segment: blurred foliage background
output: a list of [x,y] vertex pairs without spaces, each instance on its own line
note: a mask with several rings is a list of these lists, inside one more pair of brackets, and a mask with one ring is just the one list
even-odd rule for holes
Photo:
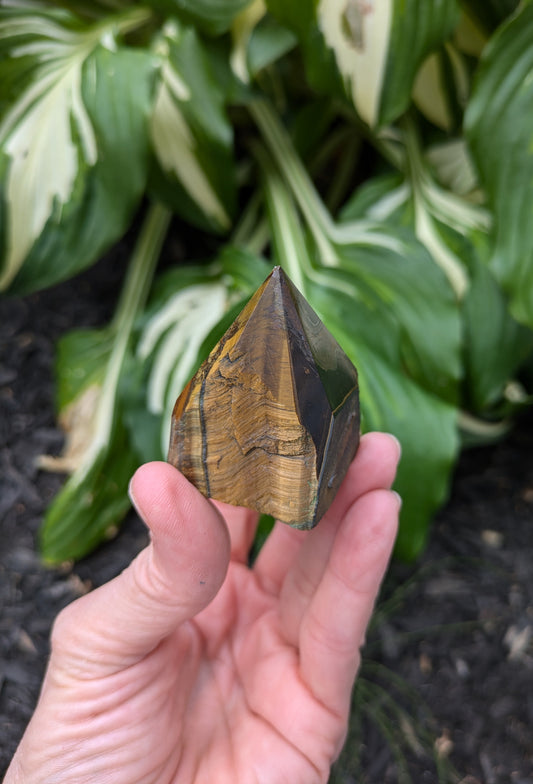
[[[127,484],[138,463],[166,455],[171,407],[185,383],[274,264],[281,264],[359,369],[363,429],[389,430],[402,440],[403,454],[396,485],[404,500],[397,554],[410,560],[423,550],[432,516],[447,496],[451,473],[461,447],[501,439],[512,426],[513,414],[529,404],[533,342],[533,5],[512,0],[346,0],[156,0],[140,4],[116,0],[20,3],[8,0],[0,4],[0,287],[5,296],[25,294],[64,281],[95,262],[142,218],[113,321],[103,330],[75,330],[63,338],[57,350],[57,413],[67,435],[63,456],[42,458],[42,466],[70,475],[47,512],[41,536],[42,556],[50,564],[82,557],[118,525],[128,509]],[[186,264],[160,263],[160,250],[169,231],[185,234],[198,250]]]

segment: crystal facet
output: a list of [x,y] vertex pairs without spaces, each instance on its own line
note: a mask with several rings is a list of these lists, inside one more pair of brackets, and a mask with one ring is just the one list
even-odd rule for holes
[[168,461],[178,468],[204,495],[234,505],[252,508],[298,528],[312,528],[328,509],[356,452],[359,440],[359,407],[356,369],[305,299],[280,268],[276,267],[250,300],[178,398],[173,411]]

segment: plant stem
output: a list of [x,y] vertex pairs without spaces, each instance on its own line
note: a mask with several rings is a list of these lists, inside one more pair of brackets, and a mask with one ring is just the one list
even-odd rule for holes
[[477,417],[466,411],[459,411],[458,422],[459,429],[465,434],[475,439],[479,439],[481,443],[490,443],[500,439],[508,433],[512,426],[511,420],[506,419],[490,422]]
[[266,151],[260,148],[255,151],[261,164],[264,180],[264,188],[276,257],[282,267],[286,270],[293,281],[302,294],[306,295],[306,286],[305,275],[303,267],[308,268],[307,259],[307,251],[296,208],[279,175],[272,164]]
[[330,213],[334,216],[345,199],[349,190],[352,185],[361,146],[361,138],[352,134],[345,139],[342,154],[336,164],[329,189],[325,198],[325,203]]
[[301,210],[317,246],[319,258],[323,267],[341,267],[341,260],[337,246],[345,244],[362,243],[368,242],[390,248],[396,252],[403,253],[403,248],[396,238],[389,235],[373,222],[367,221],[356,221],[340,225],[336,224],[315,188],[306,170],[295,151],[288,135],[272,107],[265,100],[258,100],[252,103],[250,110],[277,165],[280,175],[284,178]]
[[317,192],[305,168],[297,155],[286,131],[269,103],[264,100],[258,100],[251,103],[250,110],[281,173],[287,182],[305,218],[317,244],[323,264],[327,266],[338,266],[337,254],[330,239],[334,232],[334,224],[332,218]]
[[404,122],[404,133],[407,169],[412,189],[415,217],[415,231],[417,236],[426,246],[435,261],[445,273],[458,299],[462,299],[468,287],[468,277],[459,259],[446,245],[441,238],[437,230],[432,216],[427,206],[425,190],[427,186],[427,178],[415,126],[407,117]]
[[[115,411],[115,401],[119,379],[135,319],[145,303],[172,213],[159,203],[154,203],[149,208],[140,231],[114,317],[111,323],[111,328],[115,335],[113,346],[107,365],[97,410],[95,436],[89,448],[83,465],[89,467],[96,453],[108,443],[113,424]],[[85,473],[82,468],[81,474]]]
[[262,218],[258,223],[254,231],[250,235],[244,247],[250,252],[258,256],[262,254],[268,245],[270,238],[269,226],[266,218]]
[[269,236],[268,223],[264,215],[263,195],[258,188],[252,195],[243,211],[230,239],[230,244],[236,247],[242,248],[256,255],[261,255],[268,244]]
[[250,110],[273,157],[286,178],[306,217],[310,221],[315,220],[325,231],[331,223],[331,218],[327,212],[312,183],[305,168],[298,157],[287,133],[270,104],[264,100],[258,100],[251,103]]
[[126,329],[130,330],[137,312],[145,302],[149,288],[171,217],[171,211],[160,203],[154,203],[149,207],[140,230],[138,238],[130,260],[130,264],[112,323],[112,327],[118,330]]
[[306,296],[305,288],[305,279],[300,265],[302,255],[299,251],[299,238],[294,230],[294,225],[298,220],[296,213],[288,195],[280,186],[279,179],[276,183],[273,178],[267,184],[269,209],[277,259],[286,270],[300,292]]

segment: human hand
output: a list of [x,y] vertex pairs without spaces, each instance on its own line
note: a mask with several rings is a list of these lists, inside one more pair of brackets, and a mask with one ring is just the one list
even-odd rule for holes
[[206,500],[177,470],[165,463],[144,464],[132,478],[131,493],[136,507],[151,531],[152,541],[120,576],[69,605],[58,616],[52,634],[52,652],[39,703],[8,771],[5,784],[99,783],[126,784],[309,784],[327,781],[331,764],[342,747],[348,721],[351,690],[359,662],[359,650],[394,541],[400,500],[390,491],[400,451],[395,440],[384,434],[366,434],[333,504],[317,528],[305,533],[277,523],[251,570],[246,564],[258,516],[244,509]]

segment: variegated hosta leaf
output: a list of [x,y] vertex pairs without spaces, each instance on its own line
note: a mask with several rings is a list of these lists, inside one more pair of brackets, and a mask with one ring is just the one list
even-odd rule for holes
[[82,465],[95,434],[97,423],[99,402],[112,349],[114,336],[111,329],[75,330],[63,335],[58,344],[55,364],[56,372],[58,420],[66,438],[61,456],[42,456],[39,460],[39,465],[47,470],[72,473]]
[[[279,261],[293,276],[294,281],[306,294],[307,278],[316,286],[341,292],[352,300],[355,307],[365,309],[364,328],[365,341],[375,353],[380,354],[391,364],[400,366],[419,384],[443,399],[456,402],[458,395],[461,343],[459,311],[453,290],[442,273],[413,233],[404,227],[358,219],[339,224],[324,219],[321,212],[315,209],[307,227],[314,241],[305,242],[293,203],[278,175],[265,163],[267,200],[273,233],[273,247]],[[405,201],[410,198],[410,191],[395,184],[405,211]],[[306,260],[312,246],[315,265]],[[302,201],[303,206],[312,199],[309,193]]]
[[338,68],[344,79],[346,87],[359,114],[367,123],[373,126],[379,121],[381,97],[387,64],[388,52],[394,17],[394,5],[393,0],[332,0],[319,0],[317,7],[317,24],[327,44],[334,52]]
[[[465,220],[460,219],[462,202],[452,194],[441,189],[430,180],[425,183],[427,187],[414,190],[411,183],[395,176],[384,176],[371,181],[358,192],[343,212],[343,218],[352,221],[362,217],[375,221],[384,221],[396,226],[411,225],[418,239],[428,250],[433,260],[445,274],[459,300],[463,297],[468,287],[468,276],[464,262],[441,231],[442,212],[455,216],[456,223],[454,230],[465,236],[474,231],[478,226],[478,217],[474,212],[469,220],[468,211],[473,208],[465,202]],[[479,222],[485,220],[484,213],[480,211]],[[349,223],[344,229],[349,233]],[[437,204],[442,197],[442,205]]]
[[[409,329],[416,319],[414,309],[421,304],[419,289],[408,301],[402,291],[395,292],[390,280],[382,276],[382,268],[375,269],[374,281],[368,280],[378,295],[373,301],[364,296],[365,282],[355,267],[348,270],[326,269],[308,289],[311,304],[358,368],[363,431],[378,430],[394,433],[402,442],[402,457],[395,486],[403,497],[402,521],[397,542],[397,552],[402,558],[413,559],[423,548],[428,532],[429,520],[447,495],[451,468],[458,453],[457,410],[453,403],[442,399],[437,388],[433,391],[405,371],[398,338],[403,328]],[[432,301],[439,307],[432,324],[428,316],[429,307],[422,317],[426,332],[412,348],[424,350],[423,343],[430,349],[437,338],[445,336],[438,319],[448,310],[446,323],[455,333],[447,343],[447,356],[441,351],[441,360],[445,358],[448,371],[458,361],[458,314],[449,298],[441,299],[441,292],[435,288]],[[355,301],[350,291],[350,285],[357,287],[363,293]],[[380,296],[388,294],[389,302],[375,308]],[[398,270],[398,280],[403,274]]]
[[[5,14],[0,30],[0,45],[3,55],[0,67],[0,92],[9,106],[0,125],[0,171],[4,221],[2,257],[0,264],[0,290],[15,282],[17,290],[35,289],[61,280],[90,264],[123,232],[145,184],[147,139],[146,124],[154,66],[148,54],[118,48],[117,34],[143,22],[147,14],[136,9],[121,17],[109,18],[106,23],[83,28],[72,15],[32,11]],[[23,87],[19,92],[13,91],[16,83]]]
[[[227,248],[217,261],[206,267],[188,267],[172,270],[163,277],[156,286],[156,293],[143,324],[136,346],[134,376],[142,377],[142,403],[130,399],[134,406],[144,407],[151,416],[151,424],[159,429],[159,457],[166,455],[172,410],[176,400],[203,358],[202,352],[207,337],[213,333],[213,345],[206,346],[208,353],[225,329],[224,318],[229,310],[250,296],[268,274],[269,267],[262,259],[234,248]],[[146,453],[147,459],[154,456]],[[216,334],[220,324],[220,334]],[[154,440],[147,437],[148,443]]]
[[41,546],[44,559],[55,562],[81,557],[114,531],[128,508],[127,485],[138,460],[130,441],[123,417],[123,405],[120,392],[132,330],[149,290],[154,270],[170,219],[170,213],[160,205],[152,205],[147,212],[132,258],[113,321],[108,328],[100,330],[76,330],[61,340],[57,366],[60,412],[68,415],[70,428],[68,435],[67,453],[57,468],[74,471],[49,508],[41,532]]
[[101,542],[116,535],[120,522],[130,507],[127,488],[132,475],[140,462],[131,448],[127,431],[118,417],[110,435],[108,449],[102,448],[95,456],[81,482],[77,481],[76,474],[72,475],[47,511],[40,532],[40,549],[43,560],[50,564],[58,564],[80,558],[92,551]]
[[[382,125],[391,122],[406,110],[409,104],[412,88],[418,69],[429,53],[441,47],[450,37],[459,18],[459,10],[457,0],[393,0],[394,12],[390,38],[388,43],[387,64],[384,76],[379,108],[378,123]],[[380,6],[380,0],[376,0],[376,7]]]
[[169,300],[148,323],[138,347],[138,359],[144,363],[150,356],[153,363],[148,383],[147,402],[149,411],[163,417],[161,450],[163,455],[167,446],[170,429],[170,418],[175,401],[181,391],[189,379],[201,346],[206,336],[222,317],[228,306],[228,293],[224,282],[220,282],[194,285],[177,292]]
[[411,233],[382,226],[380,231],[361,222],[347,226],[353,239],[331,242],[331,235],[317,236],[316,227],[308,226],[312,236],[307,242],[292,201],[287,195],[277,174],[264,163],[267,198],[277,261],[290,271],[298,262],[301,279],[298,283],[326,326],[331,331],[358,369],[363,430],[375,429],[392,432],[401,439],[403,451],[397,486],[404,499],[402,521],[397,546],[402,557],[414,558],[423,547],[430,518],[446,495],[450,470],[458,450],[456,403],[461,366],[461,337],[458,305],[443,275]]
[[[343,221],[356,221],[362,218],[392,223],[398,225],[411,225],[417,237],[426,247],[435,262],[445,273],[458,299],[463,297],[468,287],[467,263],[453,238],[457,234],[471,243],[478,234],[487,235],[491,225],[491,215],[486,209],[475,203],[477,183],[467,151],[462,143],[452,143],[430,151],[426,157],[420,149],[415,130],[410,126],[403,134],[404,152],[405,159],[400,164],[405,171],[404,178],[396,174],[384,176],[370,180],[361,187],[343,210]],[[433,175],[429,162],[434,161],[434,169],[441,175],[439,183]],[[349,232],[349,227],[344,227],[345,234]]]
[[329,75],[329,85],[325,84],[328,73],[328,60],[324,48],[332,54],[346,91],[361,118],[372,127],[390,123],[406,110],[409,104],[412,86],[419,66],[430,52],[440,47],[450,35],[458,19],[457,0],[316,0],[267,0],[267,4],[272,13],[296,32],[303,47],[309,78],[316,89],[336,91],[336,81]]
[[309,82],[316,91],[329,97],[336,96],[342,97],[345,93],[343,83],[335,61],[335,53],[328,45],[318,29],[316,21],[316,12],[317,0],[265,0],[268,10],[276,20],[295,33],[303,54]]
[[232,26],[232,51],[230,61],[232,69],[236,76],[245,83],[250,82],[250,76],[248,64],[247,51],[249,43],[253,30],[264,16],[266,12],[266,8],[264,0],[253,0],[235,19]]
[[510,297],[512,313],[520,321],[533,328],[533,242],[532,219],[533,189],[533,115],[531,110],[533,100],[533,5],[527,2],[516,16],[498,30],[487,46],[482,59],[465,119],[466,136],[495,217],[494,236],[494,250],[491,261],[493,272]]
[[[487,265],[485,247],[490,247],[489,226],[470,221],[468,213],[475,208],[469,201],[455,200],[455,193],[472,193],[477,187],[477,181],[463,141],[457,140],[427,151],[427,155],[440,175],[441,182],[448,180],[452,192],[441,189],[429,179],[417,198],[422,201],[419,210],[426,214],[426,245],[437,262],[448,271],[449,279],[462,294],[462,301],[456,313],[462,318],[464,379],[462,390],[463,402],[469,409],[482,414],[502,403],[506,390],[523,362],[533,349],[533,332],[516,322],[510,314],[504,294]],[[430,378],[436,379],[443,359],[442,352],[450,338],[444,314],[435,309],[442,304],[430,292],[431,281],[437,291],[435,274],[421,266],[416,273],[416,255],[410,251],[405,256],[415,276],[398,275],[397,294],[403,309],[414,306],[415,321],[408,320],[415,335],[431,336],[431,312],[436,316],[435,326],[444,328],[440,338],[434,333],[428,345],[429,357],[438,363]],[[415,228],[412,186],[397,173],[370,180],[360,189],[345,210],[344,217],[354,221],[364,218],[385,221],[396,226],[410,224]],[[382,275],[384,271],[381,264],[368,264],[370,274]],[[425,326],[414,323],[425,312],[428,319]],[[439,199],[443,200],[445,214],[439,210]],[[479,210],[480,219],[488,214]]]
[[194,29],[171,21],[165,25],[162,38],[157,43],[157,53],[161,61],[160,79],[150,124],[151,140],[157,162],[152,179],[152,190],[172,207],[193,222],[218,231],[229,229],[235,198],[235,188],[232,149],[232,130],[224,111],[225,96],[217,81],[208,55]]
[[361,333],[355,335],[348,320],[341,326],[332,319],[327,325],[344,346],[358,367],[362,417],[362,425],[365,431],[376,430],[394,433],[402,444],[402,455],[394,487],[404,499],[400,528],[396,543],[396,552],[402,559],[413,560],[423,551],[429,532],[429,523],[436,511],[447,498],[451,477],[451,471],[459,450],[457,423],[457,408],[423,388],[402,372],[398,364],[389,362],[369,349]]
[[231,68],[236,77],[246,84],[250,82],[259,72],[291,50],[296,44],[296,39],[293,33],[268,14],[265,0],[253,0],[235,19],[231,28],[232,38],[232,49],[230,57]]

